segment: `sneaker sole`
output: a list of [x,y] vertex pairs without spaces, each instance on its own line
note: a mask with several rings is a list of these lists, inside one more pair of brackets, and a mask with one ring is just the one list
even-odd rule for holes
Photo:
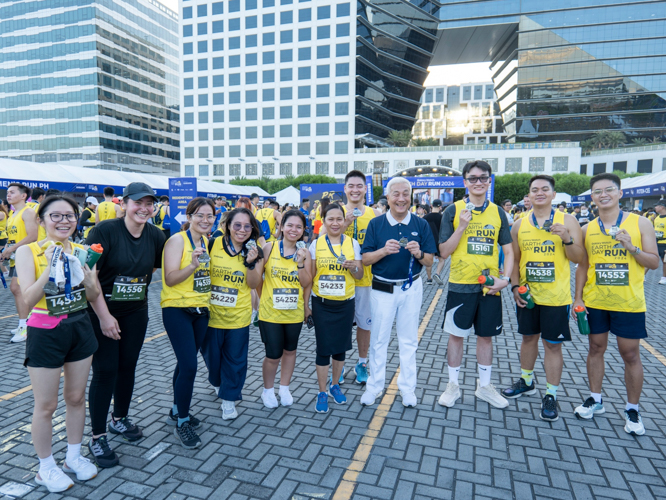
[[238,414],[233,415],[229,416],[225,416],[224,413],[222,416],[223,420],[233,420],[237,418],[238,418]]
[[186,449],[195,449],[201,446],[201,444],[202,444],[200,440],[194,445],[187,445],[183,443],[178,434],[178,430],[177,426],[174,430],[174,434],[178,439],[180,442],[181,446],[185,448]]
[[547,418],[540,414],[539,415],[540,419],[546,421],[550,422],[554,422],[558,420],[559,419],[559,415],[554,418]]
[[329,409],[328,409],[324,411],[318,410],[315,405],[315,412],[321,414],[327,414],[329,411]]
[[480,399],[486,402],[495,408],[502,409],[504,409],[508,407],[508,401],[506,405],[497,406],[496,403],[489,400],[484,397],[477,392],[475,392],[475,396],[479,399]]
[[511,396],[504,393],[502,393],[502,396],[508,399],[515,399],[523,395],[533,395],[537,393],[536,387],[535,389],[517,394],[518,395],[511,395]]
[[[177,426],[177,420],[172,420],[168,415],[165,420],[166,424],[172,426]],[[199,429],[201,426],[201,422],[199,422],[200,423],[196,425],[190,424],[194,430]]]
[[367,379],[364,381],[359,381],[357,371],[356,373],[356,368],[354,368],[354,373],[356,376],[356,378],[354,380],[355,383],[359,385],[365,385],[367,381]]
[[591,420],[596,415],[604,414],[605,412],[605,407],[604,409],[593,412],[591,416],[587,417],[581,415],[577,412],[574,412],[574,414],[578,419],[587,420]]
[[106,469],[108,468],[112,468],[118,465],[119,465],[119,460],[116,456],[116,459],[112,461],[106,462],[102,461],[101,463],[97,456],[95,456],[89,448],[89,457],[95,464],[98,468]]
[[123,439],[129,442],[134,442],[139,440],[143,438],[143,433],[139,436],[135,437],[129,437],[125,435],[125,434],[121,432],[116,430],[109,424],[108,431],[113,434],[122,436]]
[[455,404],[460,398],[461,397],[460,395],[450,404],[448,404],[448,405],[438,400],[438,404],[441,406],[449,408],[451,408],[456,405]]
[[81,481],[85,481],[90,480],[95,478],[98,474],[96,473],[92,476],[84,479],[80,478],[77,473],[73,470],[63,465],[62,469],[64,473],[71,474],[76,474],[77,480]]
[[53,493],[57,493],[61,492],[66,491],[74,486],[74,483],[71,484],[64,488],[56,489],[52,489],[48,487],[44,481],[39,479],[35,475],[35,483],[41,486],[42,486],[46,487],[49,492]]
[[627,434],[635,436],[641,436],[645,434],[645,429],[642,430],[642,432],[631,431],[627,430],[627,428],[625,425],[624,429]]

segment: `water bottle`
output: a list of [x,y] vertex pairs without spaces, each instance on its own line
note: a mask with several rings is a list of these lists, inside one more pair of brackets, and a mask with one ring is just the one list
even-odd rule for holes
[[525,286],[521,286],[518,288],[518,292],[521,298],[527,302],[527,306],[526,307],[527,309],[531,309],[535,307],[535,304],[532,298],[528,288]]
[[573,309],[576,316],[579,330],[580,334],[585,335],[590,335],[590,330],[584,306],[577,306]]

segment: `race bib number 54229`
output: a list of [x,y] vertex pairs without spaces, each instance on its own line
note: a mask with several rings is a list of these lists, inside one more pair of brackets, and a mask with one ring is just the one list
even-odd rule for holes
[[238,299],[239,290],[234,288],[228,287],[222,287],[213,285],[211,290],[210,303],[213,305],[224,307],[235,307]]

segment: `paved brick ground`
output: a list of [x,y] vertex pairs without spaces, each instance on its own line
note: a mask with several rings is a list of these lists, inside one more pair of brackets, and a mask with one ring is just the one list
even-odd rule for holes
[[[590,422],[577,421],[572,411],[588,394],[585,371],[586,342],[577,332],[565,351],[565,367],[558,399],[562,418],[553,424],[539,420],[540,395],[512,400],[507,410],[495,410],[474,397],[476,370],[474,345],[468,342],[461,377],[464,398],[452,409],[446,410],[436,403],[445,383],[446,338],[441,331],[445,292],[424,332],[419,351],[418,409],[404,409],[399,400],[392,406],[358,482],[354,498],[406,499],[411,498],[578,498],[666,498],[666,367],[647,351],[642,350],[646,376],[641,410],[648,434],[637,439],[623,433],[623,367],[614,342],[608,350],[604,397],[607,413]],[[237,420],[226,423],[208,383],[202,361],[191,410],[205,422],[201,431],[203,446],[198,450],[183,450],[164,421],[172,400],[171,381],[174,357],[166,335],[145,344],[139,364],[132,415],[144,427],[145,439],[133,445],[113,437],[112,445],[121,456],[121,466],[100,472],[97,478],[69,490],[67,497],[49,494],[33,482],[38,463],[30,441],[31,391],[0,403],[0,496],[12,482],[32,487],[22,498],[159,499],[287,499],[331,499],[375,411],[360,406],[361,387],[355,385],[350,372],[343,388],[350,402],[324,415],[315,414],[314,337],[304,328],[292,388],[295,402],[292,408],[264,409],[260,401],[263,348],[256,328],[251,329],[249,374]],[[496,341],[493,381],[502,388],[519,374],[519,343],[511,298],[505,292],[505,333]],[[664,334],[666,287],[657,287],[658,274],[652,271],[647,279],[649,343],[666,356]],[[27,372],[21,365],[24,346],[3,344],[0,350],[0,396],[29,385]],[[57,462],[63,459],[66,442],[63,403],[55,416],[54,451]],[[151,286],[149,337],[163,332],[158,300],[159,282]],[[15,314],[10,292],[1,290],[0,317]],[[16,316],[0,319],[0,333],[6,340],[16,323]],[[397,342],[393,341],[389,353],[389,379],[398,365]],[[546,385],[540,358],[536,366],[536,379],[542,396]],[[421,312],[422,317],[437,291],[429,285]]]

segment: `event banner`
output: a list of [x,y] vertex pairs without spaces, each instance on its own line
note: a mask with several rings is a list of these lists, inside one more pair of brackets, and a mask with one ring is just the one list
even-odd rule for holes
[[178,178],[169,178],[169,192],[171,217],[177,221],[181,225],[187,220],[186,215],[186,208],[190,201],[197,197],[197,179],[194,177],[180,177]]
[[[454,177],[444,176],[439,177],[403,177],[411,183],[413,194],[413,199],[415,203],[431,205],[434,199],[440,199],[444,205],[449,204],[453,202],[453,189],[458,188],[465,188],[463,177],[458,176]],[[493,202],[495,176],[492,174],[490,187],[487,193],[487,199]],[[390,179],[386,179],[383,183],[384,193]]]
[[301,201],[306,198],[310,200],[311,207],[314,205],[314,201],[319,200],[325,197],[329,197],[334,202],[338,201],[346,202],[346,197],[344,193],[344,184],[302,184],[300,187],[300,195]]
[[[642,197],[653,196],[661,196],[666,195],[666,183],[662,183],[636,188],[626,188],[621,191],[623,191],[622,198]],[[591,196],[589,195],[576,196],[572,196],[572,201],[577,202],[587,202],[591,201]]]

